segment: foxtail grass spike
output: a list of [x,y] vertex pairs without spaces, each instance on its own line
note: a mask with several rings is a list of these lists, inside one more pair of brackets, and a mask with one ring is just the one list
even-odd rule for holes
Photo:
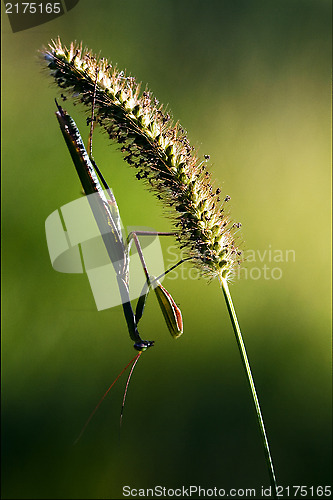
[[179,244],[202,273],[209,278],[222,278],[231,279],[241,259],[241,252],[238,247],[238,238],[236,234],[241,224],[232,222],[224,207],[230,198],[227,194],[222,197],[220,188],[213,187],[211,176],[207,169],[208,154],[201,159],[190,144],[185,131],[178,122],[174,123],[170,116],[148,89],[140,91],[141,87],[132,76],[128,76],[103,58],[97,57],[80,44],[72,43],[68,49],[58,38],[42,51],[42,55],[51,73],[61,90],[86,106],[90,114],[93,101],[95,105],[94,116],[110,137],[118,143],[127,163],[137,170],[136,177],[143,180],[148,186],[169,209],[168,213],[176,228]]

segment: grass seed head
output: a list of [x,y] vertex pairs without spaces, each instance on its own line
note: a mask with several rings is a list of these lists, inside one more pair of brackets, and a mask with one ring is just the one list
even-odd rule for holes
[[95,97],[95,115],[100,126],[104,128],[110,138],[118,143],[126,161],[130,166],[137,169],[136,177],[143,180],[165,205],[177,231],[179,244],[193,260],[196,266],[202,274],[210,278],[220,277],[231,279],[241,259],[236,237],[240,224],[234,224],[225,210],[224,206],[229,200],[231,196],[224,196],[224,202],[220,203],[221,188],[214,189],[211,176],[206,167],[210,155],[204,155],[204,160],[200,159],[196,151],[190,144],[186,133],[179,123],[174,123],[169,115],[147,88],[141,93],[140,86],[132,76],[128,76],[104,59],[94,55],[80,44],[72,43],[68,49],[58,38],[41,51],[43,60],[61,91],[87,106],[90,112]]

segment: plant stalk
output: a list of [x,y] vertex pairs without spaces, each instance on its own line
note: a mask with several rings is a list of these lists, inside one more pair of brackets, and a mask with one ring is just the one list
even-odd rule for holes
[[236,313],[232,300],[227,281],[225,278],[220,278],[221,287],[223,292],[229,314],[234,331],[241,358],[246,374],[247,379],[250,387],[252,398],[256,413],[261,437],[264,448],[266,462],[270,479],[272,489],[273,497],[277,499],[277,487],[275,473],[266,432],[258,398],[246,350]]

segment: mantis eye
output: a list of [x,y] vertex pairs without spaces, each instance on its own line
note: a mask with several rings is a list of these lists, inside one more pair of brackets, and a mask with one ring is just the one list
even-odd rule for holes
[[134,348],[139,351],[145,351],[150,347],[154,345],[154,341],[146,341],[144,340],[140,342],[136,342],[134,345]]

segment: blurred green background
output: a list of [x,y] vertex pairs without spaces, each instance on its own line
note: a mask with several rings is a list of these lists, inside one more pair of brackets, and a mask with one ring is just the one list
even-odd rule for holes
[[[2,498],[116,498],[122,496],[122,487],[149,488],[160,485],[170,488],[193,485],[209,488],[256,488],[259,499],[261,486],[269,484],[259,433],[231,325],[217,283],[194,279],[188,265],[178,279],[164,282],[182,308],[185,334],[175,342],[168,333],[155,299],[151,297],[140,330],[144,339],[155,339],[156,345],[142,357],[131,383],[120,437],[119,416],[125,378],[116,384],[76,446],[72,444],[101,395],[134,353],[120,307],[98,312],[85,275],[61,274],[52,270],[46,245],[44,224],[48,214],[80,196],[77,178],[54,115],[54,97],[60,95],[38,63],[37,50],[59,34],[65,44],[78,39],[148,85],[158,99],[167,105],[188,131],[191,142],[210,157],[213,176],[231,198],[230,205],[233,220],[242,222],[243,249],[255,251],[256,261],[246,263],[247,276],[231,285],[262,407],[279,485],[331,485],[331,396],[330,135],[331,1],[322,0],[236,1],[159,0],[81,0],[75,8],[62,17],[26,31],[12,33],[5,13],[2,22],[2,258],[3,294],[2,381]],[[148,193],[103,134],[94,134],[94,154],[116,194],[124,223],[171,230],[162,206]],[[88,135],[83,111],[67,101],[64,105]],[[270,258],[269,250],[283,254],[283,263]],[[293,249],[295,258],[286,262],[285,251]],[[280,270],[263,274],[263,266]],[[171,241],[163,241],[166,256]]]

